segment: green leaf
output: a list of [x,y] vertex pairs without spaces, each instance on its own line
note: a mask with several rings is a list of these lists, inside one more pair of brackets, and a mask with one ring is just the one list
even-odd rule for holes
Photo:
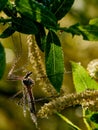
[[91,25],[95,25],[95,23],[97,27],[98,25],[98,18],[93,18],[95,19],[91,19],[89,23]]
[[65,16],[69,11],[74,2],[74,0],[54,0],[49,4],[51,4],[50,9],[52,13],[54,13],[57,19],[58,20],[59,20]]
[[44,27],[39,23],[35,23],[38,29],[38,33],[34,35],[36,36],[35,37],[37,44],[41,50],[43,52],[44,52],[46,41],[46,35]]
[[64,67],[64,59],[63,55],[62,50],[59,39],[56,34],[52,31],[51,30],[48,34],[47,39],[45,52],[45,56],[46,68],[47,75],[50,81],[54,87],[57,91],[58,92],[60,92],[60,89],[63,81]]
[[[83,117],[86,117],[83,119],[85,119],[88,125],[90,125],[91,128],[88,128],[88,130],[93,130],[91,129],[96,130],[98,130],[98,112],[94,111],[90,111],[89,109],[84,110],[86,109],[83,109],[85,113],[84,113]],[[97,104],[96,103],[96,105],[97,105]]]
[[6,38],[12,35],[15,31],[12,27],[8,27],[8,28],[4,30],[2,34],[0,34],[0,38]]
[[80,64],[80,63],[71,62],[72,68],[73,80],[77,94],[78,93],[85,91],[87,89],[98,89],[98,83],[96,83],[96,81],[91,78],[87,72]]
[[0,11],[2,11],[8,1],[9,0],[0,0]]
[[95,113],[94,112],[90,118],[91,121],[94,122],[98,124],[98,112]]
[[71,122],[68,118],[57,112],[56,113],[57,115],[67,123],[75,130],[82,130],[80,128]]
[[5,52],[3,47],[1,43],[0,44],[0,79],[1,79],[4,73],[5,67]]
[[74,0],[36,0],[41,3],[47,7],[48,7],[51,12],[56,16],[57,20],[59,20],[65,16],[69,11],[74,2]]
[[35,34],[39,31],[38,30],[36,26],[31,20],[32,19],[28,19],[24,17],[21,18],[17,17],[19,18],[14,18],[13,21],[13,29],[16,31],[27,34]]
[[10,17],[16,17],[17,15],[16,7],[14,3],[13,5],[10,1],[8,1],[4,9],[3,10],[6,15]]
[[89,25],[85,26],[80,26],[78,27],[81,32],[82,36],[83,34],[84,40],[97,41],[98,41],[98,26],[94,25]]
[[97,41],[98,39],[98,18],[94,19],[90,20],[90,21],[88,25],[83,25],[85,26],[78,24],[76,24],[71,26],[67,29],[64,30],[67,32],[69,32],[73,34],[74,35],[82,35],[84,40]]
[[36,0],[40,3],[41,3],[50,9],[50,5],[52,4],[53,0]]
[[72,33],[73,37],[75,35],[81,35],[83,33],[77,28],[81,25],[78,23],[76,24],[75,24],[71,26],[68,28],[64,28],[62,29],[66,32]]
[[51,27],[56,27],[57,25],[57,21],[54,15],[55,14],[53,14],[49,11],[47,7],[46,8],[43,4],[36,2],[38,1],[32,0],[23,0],[25,1],[21,0],[17,0],[15,1],[17,10],[23,15],[29,18],[33,17],[31,18],[37,22],[41,23],[45,26],[50,28]]
[[87,129],[89,130],[93,130],[92,129],[89,123],[91,122],[89,122],[90,120],[89,119],[91,112],[87,107],[86,109],[84,108],[82,109],[83,117],[86,117],[84,118],[83,119],[83,120]]

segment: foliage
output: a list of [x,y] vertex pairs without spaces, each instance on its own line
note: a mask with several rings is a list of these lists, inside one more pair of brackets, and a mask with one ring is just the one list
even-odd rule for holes
[[62,49],[60,43],[60,42],[57,36],[53,31],[49,31],[47,38],[46,45],[46,49],[44,50],[46,50],[45,54],[46,68],[47,75],[49,75],[49,78],[55,88],[59,93],[60,91],[60,87],[56,87],[59,86],[63,85],[62,84],[62,82],[64,71],[64,61],[62,53]]
[[[91,129],[96,130],[98,129],[98,119],[97,121],[98,117],[98,112],[93,112],[88,109],[86,109],[85,111],[84,109],[84,114],[86,121],[87,124],[88,122],[87,126],[88,125],[90,129],[93,130]],[[89,126],[89,122],[90,122],[90,126]]]
[[97,90],[98,88],[98,83],[92,79],[86,71],[80,64],[80,63],[71,62],[72,66],[73,81],[76,89],[76,92],[79,93],[85,91],[87,89],[92,89]]
[[71,122],[71,121],[61,114],[60,113],[56,113],[59,117],[69,124],[70,126],[76,130],[82,130],[79,128]]
[[95,41],[97,41],[98,39],[98,31],[97,33],[98,25],[98,18],[97,18],[90,20],[90,21],[88,25],[80,25],[79,23],[71,26],[66,30],[64,31],[71,32],[73,36],[76,35],[82,35],[84,40]]
[[[82,35],[84,39],[89,40],[98,40],[97,34],[98,34],[97,30],[98,24],[97,19],[91,20],[89,24],[84,26],[79,24],[72,25],[71,27],[67,28],[63,28],[58,25],[58,20],[62,19],[68,12],[73,4],[74,2],[74,0],[69,1],[65,0],[52,1],[45,0],[47,1],[24,0],[24,4],[22,0],[15,0],[15,4],[12,4],[9,0],[8,2],[6,1],[1,2],[2,4],[0,10],[3,10],[4,12],[8,17],[7,19],[3,18],[0,19],[0,23],[6,24],[7,23],[8,23],[8,27],[5,30],[0,36],[0,38],[5,38],[11,35],[16,31],[27,34],[35,34],[36,40],[37,38],[40,40],[37,40],[38,45],[43,52],[45,52],[46,56],[45,61],[46,59],[46,69],[47,75],[49,75],[49,73],[53,75],[58,73],[59,74],[60,72],[59,79],[58,81],[58,75],[55,76],[55,80],[50,78],[49,76],[48,76],[50,81],[58,92],[60,92],[61,85],[62,85],[64,69],[63,53],[62,51],[60,42],[58,37],[55,32],[58,31],[63,31],[68,32],[73,34],[71,35]],[[51,51],[48,53],[47,51],[49,47],[48,45],[49,43],[51,44],[50,47],[51,45],[50,49],[52,49],[52,54]],[[49,31],[47,36],[45,29],[46,30],[47,29]],[[49,41],[49,37],[51,37],[51,41]],[[57,57],[60,61],[58,63],[57,59]],[[50,57],[51,60],[47,59]],[[52,47],[52,45],[53,41],[54,43]],[[56,52],[60,51],[59,52],[59,53]],[[54,63],[56,64],[51,64]],[[95,30],[96,28],[96,32]],[[58,43],[58,47],[57,45]]]
[[[75,35],[82,35],[84,40],[97,41],[98,39],[98,18],[93,19],[86,25],[82,25],[78,23],[73,25],[68,28],[59,26],[58,21],[60,20],[68,13],[72,6],[74,2],[74,0],[45,0],[39,1],[41,0],[23,0],[25,1],[19,0],[15,0],[14,4],[7,0],[0,0],[0,11],[3,11],[7,16],[7,18],[1,17],[0,19],[0,23],[5,24],[7,24],[7,28],[0,34],[0,38],[6,38],[10,36],[16,31],[26,34],[31,34],[35,35],[35,38],[39,47],[41,51],[45,53],[45,63],[47,76],[54,87],[59,94],[62,85],[64,72],[64,58],[62,48],[57,32],[58,31],[62,32],[62,31],[70,33],[74,36]],[[87,89],[92,89],[90,90],[96,89],[97,91],[97,88],[98,84],[90,77],[86,71],[80,64],[73,62],[71,62],[74,85],[76,90],[76,93],[81,93],[85,91]],[[0,79],[2,78],[5,68],[5,56],[4,49],[0,43]],[[97,118],[98,113],[95,113],[90,117],[90,121],[97,123],[98,123]],[[63,115],[57,114],[75,128],[77,129],[79,128],[74,125],[68,120],[62,116]]]
[[5,69],[5,52],[3,47],[1,43],[0,44],[0,79],[1,79],[4,73]]

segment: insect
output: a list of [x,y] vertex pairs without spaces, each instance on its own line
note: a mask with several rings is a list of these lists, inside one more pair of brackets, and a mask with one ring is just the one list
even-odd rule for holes
[[25,100],[26,102],[25,98],[27,98],[28,104],[29,108],[28,106],[30,112],[31,118],[37,127],[37,120],[36,113],[35,102],[32,90],[32,88],[34,85],[34,80],[33,80],[29,77],[32,73],[33,72],[29,72],[23,77],[22,82],[22,83],[24,87],[23,90],[24,88],[23,94],[24,92],[23,96],[24,108],[24,115],[26,112],[26,107],[25,109],[26,104],[25,106],[26,103]]
[[[26,115],[26,104],[28,104],[28,107],[30,114],[32,120],[38,129],[37,117],[36,114],[36,109],[35,100],[33,95],[33,91],[32,88],[33,88],[35,84],[34,80],[30,77],[32,73],[31,71],[26,73],[24,76],[22,76],[14,75],[15,69],[17,68],[15,68],[19,62],[21,56],[22,50],[22,46],[19,46],[21,47],[17,49],[17,46],[15,46],[16,52],[16,59],[13,64],[10,71],[9,71],[8,75],[8,79],[11,80],[20,80],[22,83],[23,89],[22,93],[23,91],[23,112],[25,117]],[[44,77],[42,74],[42,77],[37,77],[40,78],[46,78],[48,77]],[[22,67],[18,68],[18,70],[22,69],[20,68]],[[50,75],[53,76],[55,75]],[[20,43],[21,45],[21,42]]]
[[36,127],[38,126],[37,123],[36,111],[35,102],[33,94],[32,88],[34,85],[35,84],[34,81],[30,76],[32,73],[33,72],[27,72],[25,76],[23,77],[12,75],[7,75],[9,76],[8,79],[12,80],[10,79],[15,80],[20,80],[22,82],[23,88],[23,112],[25,117],[26,115],[26,105],[28,102],[28,106],[31,118],[34,123],[35,123]]
[[[20,80],[22,84],[23,88],[22,86],[22,91],[19,91],[17,94],[12,97],[13,98],[20,94],[22,92],[23,94],[22,103],[23,101],[22,105],[23,103],[23,110],[24,116],[26,116],[26,112],[27,106],[28,104],[28,109],[30,113],[31,118],[34,123],[38,129],[38,127],[36,113],[35,101],[34,98],[32,89],[35,83],[33,79],[30,77],[32,73],[33,72],[25,72],[27,73],[23,76],[19,76],[15,74],[14,73],[18,71],[19,71],[24,68],[24,66],[19,68],[18,69],[17,71],[16,68],[15,68],[19,62],[21,58],[22,54],[22,47],[21,40],[19,43],[21,44],[16,46],[15,43],[14,39],[13,41],[14,38],[12,37],[13,42],[15,47],[15,50],[16,58],[14,59],[14,63],[13,63],[11,68],[8,74],[8,75],[7,79],[13,81],[15,81]],[[21,39],[21,36],[22,35],[18,34],[20,37]]]

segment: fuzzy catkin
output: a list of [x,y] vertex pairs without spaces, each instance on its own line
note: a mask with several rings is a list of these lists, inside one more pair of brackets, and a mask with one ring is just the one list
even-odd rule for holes
[[[36,77],[36,79],[35,79],[39,86],[43,86],[42,88],[45,93],[49,96],[56,95],[57,93],[56,91],[50,83],[46,75],[46,73],[43,61],[42,62],[42,58],[40,52],[40,51],[36,43],[35,37],[34,35],[30,35],[27,37],[28,51],[28,57],[30,62],[32,66],[32,70]],[[44,79],[39,77],[45,77]]]
[[41,118],[46,118],[50,115],[51,115],[56,112],[58,111],[59,113],[61,110],[65,110],[64,109],[72,106],[81,105],[83,107],[88,108],[94,111],[97,111],[98,109],[98,90],[87,90],[81,93],[74,93],[62,96],[59,97],[54,99],[48,103],[47,102],[44,106],[43,105],[39,111],[38,110],[37,116]]

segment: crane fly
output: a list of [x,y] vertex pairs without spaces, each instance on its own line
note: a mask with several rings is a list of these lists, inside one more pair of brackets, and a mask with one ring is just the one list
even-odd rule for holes
[[24,89],[23,93],[24,91],[23,97],[24,101],[23,99],[24,103],[24,113],[25,115],[26,111],[25,105],[26,107],[25,102],[26,104],[25,100],[26,102],[25,98],[27,98],[28,104],[29,108],[28,106],[30,112],[31,118],[36,125],[37,126],[36,110],[35,107],[35,102],[32,90],[32,86],[34,86],[34,80],[33,80],[29,77],[32,73],[33,72],[29,72],[23,77],[22,82],[22,83],[24,87],[23,89]]
[[12,75],[8,75],[8,79],[13,80],[20,80],[22,82],[23,88],[23,108],[24,116],[26,116],[26,105],[28,102],[28,106],[31,118],[35,124],[37,128],[37,122],[36,111],[35,102],[32,90],[32,86],[33,87],[35,83],[34,80],[29,76],[33,73],[31,72],[27,72],[25,76],[23,77]]
[[[23,98],[22,99],[23,103],[22,101],[23,107],[23,111],[25,118],[26,116],[26,104],[28,104],[28,106],[30,114],[32,120],[38,129],[37,119],[36,114],[36,105],[35,104],[36,100],[35,100],[33,95],[32,86],[33,88],[35,84],[34,80],[29,76],[33,73],[31,72],[27,72],[25,76],[21,77],[22,76],[18,76],[11,74],[11,76],[9,72],[8,79],[11,80],[20,80],[22,82],[23,90]],[[37,101],[41,101],[47,99],[48,98],[52,99],[51,98],[57,97],[57,94],[56,96],[54,95],[49,97],[37,99]],[[13,98],[20,94],[21,91],[18,92],[20,93],[16,93],[13,97]],[[48,78],[43,76],[41,77],[39,78]],[[70,71],[69,71],[65,73],[70,73]],[[51,76],[53,76],[52,74]]]
[[[8,78],[6,79],[13,81],[20,80],[22,82],[23,90],[22,88],[23,98],[22,97],[23,105],[23,112],[25,117],[26,115],[26,104],[28,104],[28,107],[30,114],[32,120],[38,129],[37,125],[38,127],[37,122],[36,111],[35,102],[33,94],[32,87],[33,87],[35,83],[33,79],[30,77],[32,73],[33,72],[28,72],[23,76],[19,76],[14,74],[14,72],[16,72],[20,70],[24,69],[24,67],[25,65],[17,69],[19,70],[16,70],[15,68],[17,65],[17,63],[20,63],[20,58],[21,58],[23,54],[22,50],[23,52],[21,40],[21,35],[19,32],[18,36],[20,41],[18,42],[17,43],[17,44],[19,43],[19,45],[18,45],[17,46],[15,41],[13,36],[12,35],[12,40],[14,44],[16,59],[15,57],[14,63],[13,63],[11,68],[8,74]],[[17,93],[15,94],[17,95],[22,92],[20,91]]]

